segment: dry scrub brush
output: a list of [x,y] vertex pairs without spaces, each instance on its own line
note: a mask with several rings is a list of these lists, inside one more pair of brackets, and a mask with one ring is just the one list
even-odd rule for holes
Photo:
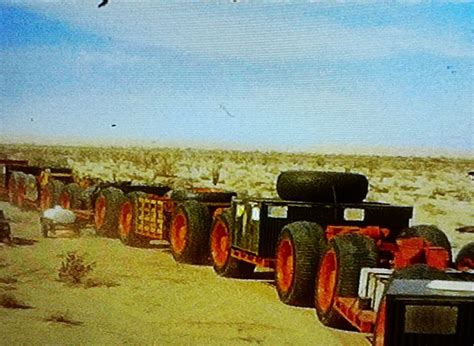
[[95,262],[86,263],[85,254],[80,254],[76,251],[70,251],[65,255],[63,260],[59,269],[58,276],[59,280],[66,283],[75,285],[83,283],[84,280],[88,274],[92,271],[96,264]]
[[111,279],[98,277],[89,277],[96,265],[96,262],[90,262],[86,261],[86,255],[79,253],[76,251],[71,251],[61,257],[64,257],[58,272],[58,280],[68,284],[77,286],[81,284],[84,288],[105,287],[114,287],[119,286],[119,283]]

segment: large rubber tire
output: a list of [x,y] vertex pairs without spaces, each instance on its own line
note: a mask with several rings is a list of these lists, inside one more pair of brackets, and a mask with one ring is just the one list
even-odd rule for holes
[[330,242],[319,264],[319,268],[315,280],[315,287],[314,302],[317,315],[323,324],[330,327],[345,328],[346,324],[335,308],[335,301],[336,297],[357,297],[360,272],[363,267],[376,267],[378,263],[378,251],[374,240],[361,234],[354,233],[350,233],[334,237]]
[[18,171],[13,171],[10,176],[9,187],[9,199],[10,203],[19,207],[23,207],[26,195],[26,174]]
[[276,185],[277,192],[280,198],[287,200],[334,203],[335,202],[341,203],[360,202],[366,198],[369,184],[367,179],[364,175],[353,173],[331,172],[309,171],[287,171],[281,173],[278,178]]
[[33,202],[37,202],[39,195],[38,187],[38,183],[36,178],[34,175],[30,174],[26,174],[25,177],[25,198],[29,201]]
[[146,197],[147,195],[141,192],[132,192],[127,194],[119,207],[118,232],[119,237],[123,244],[134,247],[144,247],[149,243],[149,239],[136,233],[136,222],[138,215],[138,199],[141,197]]
[[45,210],[54,207],[53,200],[53,189],[52,182],[50,181],[44,186],[42,186],[40,193],[40,208],[41,210]]
[[390,286],[391,282],[396,279],[419,280],[425,279],[428,280],[444,280],[449,279],[449,274],[436,268],[430,267],[424,264],[417,264],[404,268],[395,270],[385,288],[384,296],[382,299],[378,308],[374,330],[373,346],[385,346],[385,336],[387,332],[387,327],[390,322],[386,317],[386,303],[385,294]]
[[94,207],[94,217],[96,232],[97,235],[115,238],[118,236],[119,208],[121,204],[125,201],[125,197],[122,191],[113,187],[109,187],[100,191]]
[[59,200],[60,205],[65,209],[81,209],[82,205],[81,199],[81,195],[83,191],[80,186],[76,183],[68,183],[63,189],[60,195]]
[[196,200],[200,202],[215,203],[231,203],[232,197],[236,196],[236,192],[222,190],[202,188],[195,188],[190,190],[173,190],[171,194],[171,198],[176,201]]
[[53,179],[48,182],[42,189],[40,199],[41,197],[41,209],[45,210],[46,209],[51,208],[57,205],[60,205],[60,197],[61,193],[65,186],[63,182],[58,180]]
[[456,269],[463,271],[470,270],[474,270],[474,242],[471,242],[465,245],[464,245],[458,253],[456,257],[455,264]]
[[434,225],[418,225],[403,229],[397,238],[406,238],[419,237],[430,243],[433,246],[441,247],[447,250],[449,254],[449,262],[452,263],[452,257],[451,246],[449,241],[445,233]]
[[93,186],[89,187],[85,188],[87,189],[82,190],[79,196],[79,200],[81,204],[81,209],[86,210],[90,210],[91,212],[94,208],[94,204],[97,193],[97,187]]
[[250,277],[254,270],[255,265],[237,259],[231,256],[232,234],[231,230],[233,226],[232,216],[229,210],[226,211],[220,215],[214,218],[213,224],[211,228],[211,234],[210,238],[211,248],[211,255],[214,269],[217,274],[224,277],[241,278],[245,278]]
[[212,218],[210,214],[207,206],[200,202],[194,200],[190,200],[177,205],[172,220],[170,234],[171,251],[175,260],[179,262],[197,264],[205,264],[209,262],[210,250],[210,227],[212,222]]
[[16,204],[19,208],[23,208],[25,203],[26,195],[26,174],[22,172],[17,172],[16,199]]
[[10,204],[15,204],[15,198],[17,186],[17,181],[16,177],[15,172],[12,172],[8,180],[8,200]]
[[281,231],[278,242],[276,252],[276,287],[280,300],[286,304],[300,306],[304,306],[308,307],[313,305],[314,289],[315,277],[321,256],[326,247],[327,243],[324,230],[317,223],[307,222],[296,222],[286,225]]

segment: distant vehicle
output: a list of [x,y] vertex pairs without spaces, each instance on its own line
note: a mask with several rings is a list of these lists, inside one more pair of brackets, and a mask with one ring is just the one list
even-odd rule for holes
[[0,190],[0,198],[9,202],[21,208],[38,209],[47,209],[58,203],[58,199],[64,185],[73,182],[72,169],[65,168],[30,166],[26,160],[0,160],[0,166],[2,170]]
[[237,195],[233,192],[216,189],[200,188],[193,188],[185,190],[172,190],[169,186],[159,185],[137,185],[122,183],[109,186],[100,190],[94,203],[94,220],[97,234],[105,236],[119,237],[124,244],[132,246],[144,246],[152,240],[165,240],[169,242],[172,254],[177,261],[191,263],[202,263],[208,261],[210,256],[209,235],[213,217],[216,211],[229,207],[232,197]]
[[125,245],[137,247],[147,246],[152,240],[164,240],[169,242],[172,255],[177,261],[189,263],[207,263],[210,257],[209,236],[214,213],[230,206],[231,200],[236,194],[230,191],[212,188],[173,189],[169,186],[158,184],[153,185],[135,184],[129,181],[120,182],[103,182],[83,189],[76,183],[70,183],[64,187],[59,200],[60,205],[64,208],[73,210],[78,217],[82,219],[90,218],[95,227],[97,235],[120,239]]
[[[221,276],[241,278],[251,276],[256,266],[274,269],[277,292],[281,301],[287,304],[301,306],[314,306],[321,322],[328,326],[346,329],[350,328],[365,333],[372,333],[375,345],[437,344],[441,337],[445,345],[472,345],[474,341],[473,319],[474,313],[474,263],[467,260],[456,261],[464,264],[463,272],[452,269],[453,274],[446,273],[447,268],[452,267],[451,246],[445,234],[434,225],[409,226],[414,208],[363,201],[368,193],[368,181],[364,175],[349,173],[305,171],[288,171],[280,174],[277,183],[277,192],[282,199],[233,199],[231,207],[216,216],[211,229],[211,252],[214,269]],[[442,289],[423,288],[434,280],[442,280],[441,287],[453,286],[454,292],[446,292]],[[449,315],[449,325],[441,327],[436,323],[419,323],[427,317],[436,322]]]

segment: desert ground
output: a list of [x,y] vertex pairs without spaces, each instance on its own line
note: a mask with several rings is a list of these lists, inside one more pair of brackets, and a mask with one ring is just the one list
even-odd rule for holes
[[[152,248],[140,249],[123,246],[120,241],[96,237],[91,229],[84,229],[79,237],[67,231],[58,231],[54,238],[42,238],[39,226],[39,213],[21,211],[5,202],[0,202],[0,206],[10,218],[15,241],[13,246],[0,246],[0,299],[11,304],[10,308],[0,307],[0,322],[2,326],[2,345],[34,344],[159,344],[198,345],[267,344],[368,345],[367,339],[363,335],[326,328],[317,319],[313,310],[286,306],[279,301],[269,273],[256,273],[253,280],[235,280],[218,277],[211,267],[175,263],[165,244],[156,244]],[[94,269],[89,274],[88,284],[71,285],[58,280],[58,272],[65,255],[72,250],[84,255],[85,263],[95,262]]]
[[[118,240],[96,237],[92,228],[83,229],[79,237],[67,232],[58,232],[54,238],[42,238],[39,228],[39,212],[22,210],[0,201],[0,207],[11,221],[12,231],[15,240],[13,246],[0,246],[0,321],[2,328],[2,344],[272,344],[367,345],[369,341],[363,335],[326,328],[316,319],[314,310],[286,306],[279,301],[269,273],[259,272],[250,280],[232,280],[217,276],[211,267],[186,265],[175,262],[165,244],[156,244],[147,249],[126,247]],[[174,186],[215,186],[236,191],[241,195],[275,197],[275,182],[280,170],[301,169],[361,172],[369,178],[370,188],[367,200],[414,206],[415,210],[412,224],[435,224],[445,231],[451,243],[454,256],[465,243],[474,241],[474,234],[455,231],[461,227],[474,225],[474,209],[472,205],[474,183],[466,173],[474,169],[474,160],[470,158],[422,157],[401,157],[273,153],[161,148],[107,148],[18,145],[0,145],[0,158],[27,159],[33,164],[45,166],[52,165],[73,168],[77,177],[97,177],[107,180],[130,180],[147,183],[165,183]],[[71,250],[83,257],[85,264],[94,263],[93,268],[82,283],[73,285],[59,280],[59,268]]]

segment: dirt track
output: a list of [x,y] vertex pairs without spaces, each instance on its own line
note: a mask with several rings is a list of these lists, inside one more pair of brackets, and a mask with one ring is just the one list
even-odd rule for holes
[[[97,238],[91,230],[84,230],[82,236],[77,238],[66,232],[60,233],[53,239],[45,239],[40,236],[37,212],[23,212],[1,201],[0,206],[11,219],[12,231],[18,242],[14,247],[0,246],[0,296],[10,295],[33,308],[27,309],[9,309],[0,307],[0,322],[2,326],[2,344],[9,344],[225,344],[265,344],[368,345],[363,335],[325,328],[315,317],[313,310],[287,306],[279,302],[276,292],[267,273],[258,273],[256,280],[234,280],[218,277],[210,267],[178,264],[173,259],[166,246],[160,244],[148,249],[137,249],[124,246],[117,240]],[[96,261],[96,266],[90,276],[100,286],[90,288],[69,286],[57,280],[62,255],[73,249],[86,254],[86,261]]]

